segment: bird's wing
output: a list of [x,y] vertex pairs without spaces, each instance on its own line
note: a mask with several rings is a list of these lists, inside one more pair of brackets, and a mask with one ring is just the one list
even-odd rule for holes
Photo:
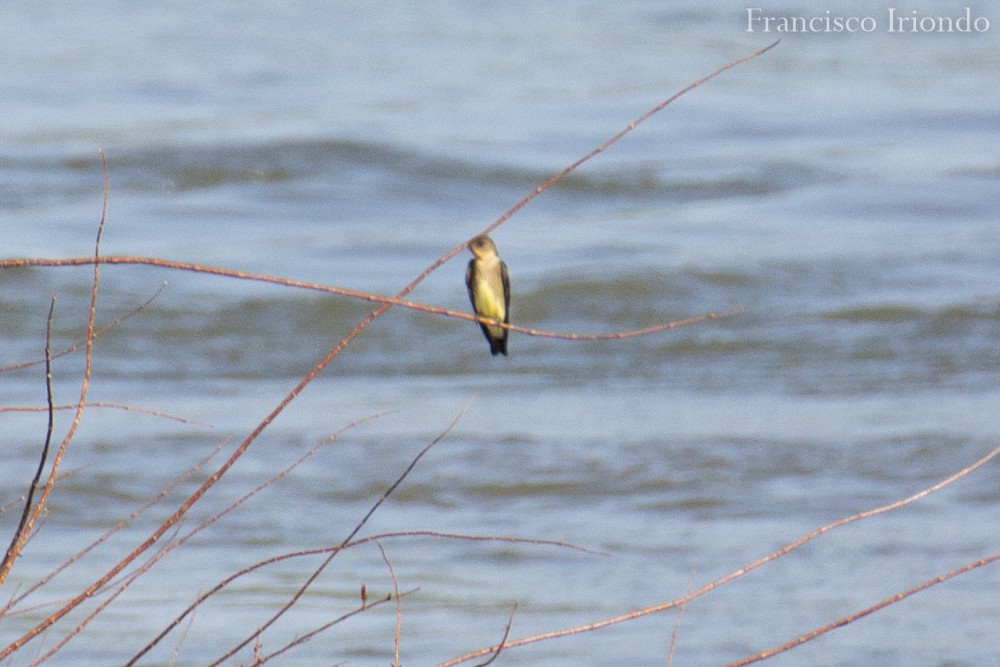
[[500,266],[504,297],[504,309],[505,313],[504,322],[509,324],[510,318],[510,283],[507,266],[502,260]]
[[466,272],[465,280],[469,297],[475,311],[475,300],[473,290],[473,282],[475,278],[474,273],[475,259],[469,261]]

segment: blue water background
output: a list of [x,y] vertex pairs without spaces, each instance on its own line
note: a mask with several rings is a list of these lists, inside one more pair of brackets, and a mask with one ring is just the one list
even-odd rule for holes
[[[365,526],[362,534],[422,530],[560,540],[601,552],[424,537],[381,541],[402,590],[401,662],[430,665],[498,641],[513,607],[512,639],[584,624],[666,601],[743,566],[825,523],[914,494],[979,458],[1000,442],[1000,239],[996,214],[1000,193],[1000,15],[990,3],[911,2],[907,13],[989,18],[985,33],[888,33],[885,7],[846,1],[761,5],[769,16],[873,16],[879,29],[858,33],[748,33],[745,3],[571,2],[554,3],[147,2],[8,4],[0,9],[0,256],[52,258],[90,256],[104,197],[99,146],[109,159],[110,196],[102,253],[166,258],[392,295],[444,252],[475,234],[540,184],[664,98],[723,64],[782,38],[768,54],[697,88],[524,208],[493,234],[512,275],[514,322],[531,328],[581,333],[623,330],[738,307],[740,315],[629,341],[577,342],[512,335],[510,359],[495,359],[472,323],[395,309],[367,329],[270,426],[162,545],[188,532],[354,419],[383,415],[350,429],[291,473],[160,561],[52,658],[50,664],[123,664],[204,590],[265,557],[338,544],[424,447],[474,398],[467,412]],[[6,646],[102,574],[153,530],[373,306],[319,293],[148,267],[104,266],[97,321],[119,318],[162,288],[152,304],[97,340],[89,400],[179,414],[193,424],[97,404],[84,413],[44,520],[2,590],[5,600],[20,594],[221,445],[214,461],[140,518],[0,617],[0,644]],[[774,645],[998,550],[1000,469],[995,462],[909,508],[848,526],[685,606],[673,664],[722,664]],[[995,658],[1000,575],[995,564],[970,572],[770,661],[786,665],[982,665]],[[243,577],[182,624],[142,664],[203,664],[219,657],[285,602],[319,562],[303,556]],[[41,358],[50,297],[56,296],[53,350],[82,339],[93,271],[87,267],[0,271],[0,366]],[[590,633],[505,651],[495,665],[665,664],[676,616],[670,611]],[[264,653],[358,606],[362,583],[373,601],[394,589],[383,555],[370,543],[337,556],[292,613],[262,636]],[[395,608],[389,603],[352,618],[274,661],[283,664],[389,664],[393,655]],[[43,440],[46,414],[4,411],[0,528],[10,535]],[[410,295],[417,301],[465,311],[464,254],[436,271]],[[44,379],[39,365],[2,374],[0,407],[44,406]],[[78,399],[84,358],[77,352],[54,361],[54,400],[69,405]],[[87,611],[74,613],[17,654],[12,664],[28,664],[72,630]],[[56,442],[68,431],[73,411],[60,410],[55,425]],[[225,663],[249,664],[250,648]]]

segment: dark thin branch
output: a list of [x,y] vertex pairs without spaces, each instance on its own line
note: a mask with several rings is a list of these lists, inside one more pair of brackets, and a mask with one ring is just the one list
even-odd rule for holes
[[368,512],[341,543],[340,548],[331,552],[306,580],[286,603],[264,623],[251,634],[217,659],[211,663],[209,667],[216,667],[253,641],[272,625],[294,605],[331,562],[334,557],[354,538],[374,513],[406,478],[414,468],[421,458],[435,445],[448,435],[469,408],[476,397],[475,396],[466,403],[448,426],[433,440],[429,443],[417,454],[404,471],[382,496],[374,504]]
[[35,493],[47,462],[54,426],[54,405],[52,393],[51,356],[51,329],[56,300],[54,295],[51,300],[46,323],[45,356],[45,381],[48,416],[46,434],[38,466],[29,488],[20,521],[0,566],[0,586],[5,581],[16,559],[20,553],[27,539],[28,526]]
[[476,667],[485,667],[495,661],[499,656],[509,636],[511,630],[514,614],[516,613],[518,605],[515,603],[508,618],[503,635],[500,641],[496,646],[496,649],[488,660],[475,666]]
[[[76,412],[74,418],[53,459],[49,474],[38,502],[32,512],[28,522],[27,531],[40,515],[55,484],[62,459],[80,424],[86,403],[93,366],[93,346],[97,303],[100,283],[100,245],[107,214],[110,190],[107,159],[103,149],[98,148],[101,156],[104,182],[102,211],[94,245],[93,266],[94,266],[88,315],[85,351],[85,365]],[[30,630],[0,650],[0,661],[6,658],[53,625],[98,590],[113,575],[109,575],[107,579],[99,580],[83,591],[54,613],[36,625]]]

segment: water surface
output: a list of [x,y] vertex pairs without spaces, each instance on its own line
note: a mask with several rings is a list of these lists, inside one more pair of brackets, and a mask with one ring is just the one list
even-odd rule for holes
[[[431,664],[497,642],[516,603],[511,638],[589,623],[678,597],[836,519],[908,496],[979,458],[996,445],[1000,378],[1000,237],[997,233],[1000,18],[977,6],[997,27],[980,34],[790,34],[770,53],[693,91],[524,209],[493,234],[513,276],[513,319],[526,327],[576,333],[617,331],[738,307],[737,316],[624,342],[573,342],[513,335],[510,358],[494,359],[474,324],[396,309],[365,330],[270,426],[162,544],[182,537],[348,424],[365,417],[281,479],[159,561],[52,659],[54,664],[123,664],[203,591],[264,558],[339,544],[425,446],[474,398],[470,408],[364,527],[360,535],[420,530],[565,541],[592,550],[427,537],[386,538],[381,542],[402,591],[402,663]],[[110,199],[103,253],[161,257],[393,295],[446,250],[475,234],[550,176],[687,83],[776,38],[745,32],[745,5],[626,3],[367,5],[302,1],[288,3],[13,6],[0,10],[5,73],[0,96],[0,235],[4,257],[73,257],[91,255],[102,204],[101,145],[110,165]],[[108,323],[163,292],[95,342],[91,402],[70,447],[43,523],[4,585],[5,598],[18,595],[215,451],[215,457],[159,503],[0,618],[0,639],[9,644],[141,543],[373,306],[314,292],[147,267],[103,267],[97,321]],[[686,606],[673,664],[720,664],[765,649],[997,550],[999,468],[994,464],[909,508],[841,529]],[[985,664],[994,656],[998,576],[996,566],[975,570],[773,660],[778,664]],[[240,578],[171,634],[142,664],[202,664],[215,660],[270,616],[320,563],[302,555]],[[92,270],[86,267],[0,271],[0,366],[42,358],[48,300],[56,295],[53,349],[64,349],[84,336]],[[338,555],[295,608],[262,637],[264,654],[357,607],[363,583],[372,602],[394,590],[382,553],[371,542]],[[664,664],[676,616],[666,613],[596,632],[507,651],[496,664]],[[392,660],[396,609],[390,604],[368,610],[274,660],[286,664],[386,664]],[[46,414],[6,411],[0,523],[9,536],[42,443]],[[437,270],[411,295],[414,300],[465,311],[464,255]],[[4,374],[0,405],[44,406],[43,369],[38,365]],[[55,402],[68,405],[78,398],[84,359],[79,351],[53,362]],[[105,598],[99,597],[15,655],[19,665],[52,647]],[[68,432],[72,411],[56,413],[56,440]],[[815,13],[811,3],[788,3],[772,12]],[[873,10],[841,1],[829,8],[844,15]],[[190,421],[178,422],[114,405],[161,411]],[[940,3],[914,3],[921,12],[948,12]],[[224,663],[249,664],[250,648]]]

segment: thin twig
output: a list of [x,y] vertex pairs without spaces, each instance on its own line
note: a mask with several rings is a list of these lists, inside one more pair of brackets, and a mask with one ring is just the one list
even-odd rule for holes
[[[686,604],[682,604],[678,609],[674,624],[666,662],[666,667],[672,667],[673,660],[678,640],[681,623],[683,617],[686,609]],[[694,573],[693,571],[689,580],[688,591],[692,588],[694,580]]]
[[[728,63],[709,74],[689,84],[638,117],[617,133],[570,165],[548,179],[497,219],[475,235],[487,234],[500,226],[536,197],[573,172],[585,163],[610,147],[631,132],[638,126],[685,94],[732,68],[753,60],[766,52],[778,44],[779,40],[748,55]],[[432,272],[467,248],[468,240],[455,247],[431,265],[407,286],[399,296],[404,296]]]
[[[229,658],[250,643],[272,625],[294,605],[331,562],[341,549],[331,552],[311,574],[286,603],[279,608],[272,616],[247,637],[210,664],[209,667],[215,667]],[[399,477],[373,505],[367,513],[356,525],[347,537],[341,542],[341,547],[349,543],[367,522],[374,513],[406,478],[425,454],[452,431],[455,426],[469,408],[477,396],[473,396],[462,408],[449,425],[417,454]]]
[[937,576],[907,590],[884,599],[879,602],[853,614],[843,617],[800,636],[786,643],[764,651],[735,662],[729,663],[724,667],[742,667],[746,665],[761,661],[810,641],[821,635],[837,628],[842,627],[870,614],[889,606],[926,589],[972,570],[1000,560],[1000,552],[998,552]]
[[[386,413],[378,413],[355,420],[323,439],[284,469],[271,477],[173,543],[163,549],[155,556],[155,560],[159,560],[171,551],[179,547],[205,529],[236,509],[258,493],[286,476],[324,446],[334,441],[346,431],[367,422],[381,417]],[[191,605],[138,653],[130,659],[127,665],[133,664],[155,646],[186,617],[192,614],[198,606],[214,593],[230,582],[231,578],[222,585],[218,585],[209,591],[200,595],[195,602]],[[144,566],[147,571],[154,561]],[[248,574],[251,570],[247,569],[240,572]]]
[[[250,667],[257,667],[301,644],[336,625],[359,614],[387,603],[391,601],[393,597],[390,593],[382,598],[370,601],[339,617],[295,638],[284,646],[265,656],[258,657]],[[413,589],[399,593],[398,598],[404,598],[420,589]]]
[[394,652],[393,667],[400,667],[400,654],[402,611],[398,581],[393,567],[383,547],[379,541],[375,539],[375,543],[379,550],[382,558],[388,569],[393,587],[393,596],[396,602],[396,615],[394,639]]
[[181,650],[187,639],[188,634],[193,626],[196,616],[192,615],[181,634],[176,644],[168,662],[168,667],[173,667],[180,654]]
[[45,585],[61,572],[67,569],[97,547],[107,541],[112,536],[165,498],[206,464],[220,452],[225,443],[223,441],[214,450],[197,462],[163,489],[155,496],[118,522],[85,548],[77,552],[47,575],[40,579],[20,595],[10,601],[0,614],[6,613],[13,605],[22,603],[31,593]]
[[495,535],[473,535],[424,530],[412,530],[383,533],[362,537],[344,544],[281,554],[259,561],[228,576],[209,589],[202,593],[155,638],[126,664],[131,666],[158,643],[187,616],[208,599],[225,588],[238,579],[258,570],[287,560],[337,552],[379,540],[422,537],[468,541],[500,542],[541,546],[550,546],[568,549],[588,554],[606,556],[607,554],[562,541]]
[[[508,642],[507,648],[517,647],[541,641],[593,631],[681,606],[718,588],[747,573],[800,547],[804,544],[832,530],[853,522],[898,509],[923,498],[966,476],[986,463],[1000,455],[1000,445],[974,463],[957,472],[938,483],[904,499],[843,518],[814,530],[780,549],[722,577],[680,598],[588,624],[539,634]],[[495,650],[495,646],[480,649],[441,663],[436,667],[450,667],[486,655]]]
[[[107,214],[110,189],[107,159],[103,150],[99,147],[102,163],[104,183],[102,211],[94,245],[93,275],[87,326],[85,353],[85,365],[76,412],[74,418],[53,459],[49,474],[41,495],[26,526],[28,531],[44,509],[58,476],[59,467],[65,453],[77,430],[83,415],[92,372],[93,348],[97,302],[100,280],[100,245]],[[99,588],[100,582],[95,582],[56,612],[39,623],[23,635],[0,650],[0,660],[4,659],[18,650],[26,643],[46,630],[86,599]]]
[[514,615],[516,612],[518,607],[517,603],[515,603],[508,618],[503,635],[500,641],[496,646],[496,650],[495,651],[488,660],[475,666],[476,667],[485,667],[495,661],[499,656],[509,635],[512,625]]
[[[58,475],[58,470],[65,452],[77,429],[82,417],[92,371],[92,355],[94,328],[100,273],[100,243],[107,212],[110,188],[106,156],[103,149],[99,149],[101,155],[104,180],[102,211],[94,246],[93,267],[93,276],[87,327],[85,366],[75,417],[68,432],[61,443],[53,459],[51,468],[38,502],[30,513],[27,521],[23,521],[20,527],[21,536],[28,534],[46,506]],[[16,555],[16,548],[10,559],[5,557],[4,571],[0,571],[0,583],[5,579]],[[47,361],[47,384],[50,384],[50,362]],[[48,342],[46,348],[46,359],[50,353]],[[0,653],[0,659],[6,656],[6,650]]]
[[193,537],[222,518],[271,485],[285,477],[324,446],[332,442],[341,434],[351,428],[381,416],[378,414],[355,420],[332,435],[322,440],[280,472],[274,475],[180,538],[170,543],[160,550],[126,579],[119,587],[101,606],[82,621],[65,637],[48,652],[46,658],[60,649],[73,637],[83,630],[86,624],[145,573],[170,552],[183,545]]
[[[144,414],[191,425],[208,428],[213,428],[212,424],[167,413],[162,411],[126,404],[94,401],[87,403],[87,408],[113,409]],[[47,409],[39,406],[0,406],[0,413],[11,412],[37,412]],[[57,411],[75,409],[75,404],[52,405],[53,410]]]
[[[98,338],[119,325],[126,320],[138,314],[151,304],[162,292],[166,286],[165,281],[158,290],[144,302],[103,326],[94,330],[94,339]],[[23,362],[0,368],[0,372],[6,372],[18,370],[44,363],[44,359]],[[69,354],[73,352],[86,344],[86,338],[73,344],[57,353],[52,354],[52,359],[56,359]],[[97,261],[104,263],[104,257],[99,258],[84,258],[79,262],[83,264],[90,264]],[[0,264],[4,263],[0,259]]]
[[48,416],[46,434],[37,469],[27,492],[25,503],[20,520],[0,566],[0,586],[2,586],[22,549],[27,539],[28,528],[35,492],[45,468],[51,443],[54,425],[54,413],[52,391],[51,352],[51,329],[56,300],[54,295],[50,302],[50,307],[46,321],[45,356],[45,381]]

